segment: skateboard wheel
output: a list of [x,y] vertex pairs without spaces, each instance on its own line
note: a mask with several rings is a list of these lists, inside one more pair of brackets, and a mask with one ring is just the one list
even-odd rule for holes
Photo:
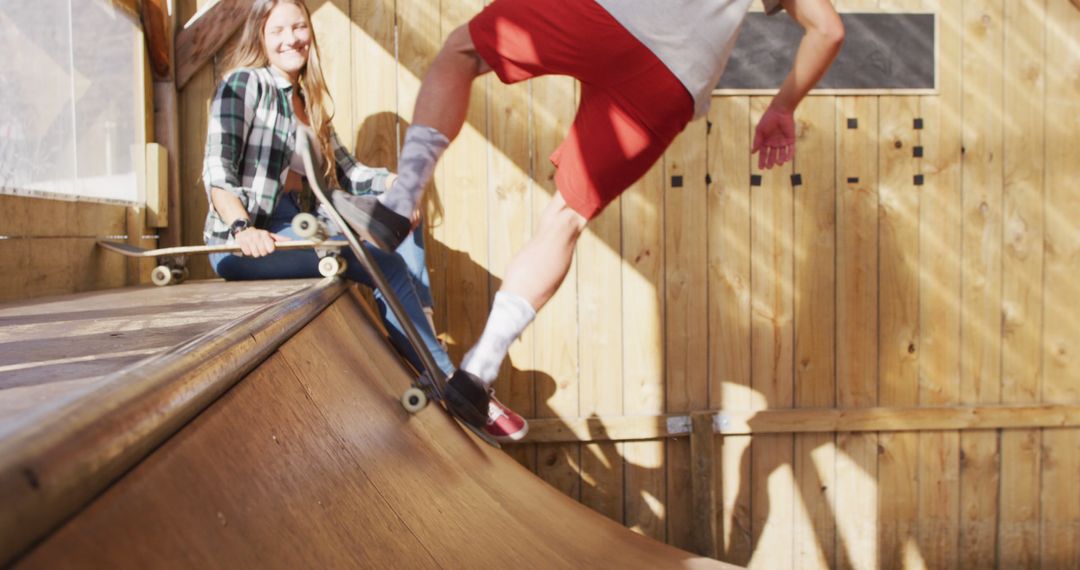
[[179,284],[183,282],[186,278],[186,268],[173,268],[171,271],[173,278],[172,283]]
[[325,277],[331,277],[339,275],[343,273],[345,269],[345,260],[337,256],[327,256],[319,260],[318,269],[320,274]]
[[300,213],[295,216],[292,221],[292,229],[301,239],[309,239],[321,242],[322,238],[318,220],[315,216],[309,213]]
[[179,283],[181,283],[185,281],[190,277],[190,273],[188,268],[186,266],[181,268],[181,274],[180,278]]
[[405,391],[401,398],[401,403],[406,410],[411,413],[416,413],[423,409],[427,404],[428,400],[426,393],[419,388],[413,387]]
[[166,286],[172,284],[175,277],[172,269],[164,265],[156,266],[151,273],[151,281],[157,286]]

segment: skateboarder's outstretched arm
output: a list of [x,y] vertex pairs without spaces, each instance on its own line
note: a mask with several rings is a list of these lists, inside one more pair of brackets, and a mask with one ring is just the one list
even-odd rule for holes
[[759,168],[766,169],[783,164],[794,157],[795,141],[794,111],[803,98],[824,75],[839,51],[844,38],[843,25],[830,0],[782,0],[781,3],[795,21],[803,27],[805,32],[798,48],[792,68],[774,99],[757,125],[752,150],[759,153]]

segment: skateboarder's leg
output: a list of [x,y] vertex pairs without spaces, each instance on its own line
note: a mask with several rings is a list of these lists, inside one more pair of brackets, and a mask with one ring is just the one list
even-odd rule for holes
[[489,385],[494,381],[509,347],[532,321],[537,311],[543,307],[558,289],[565,278],[573,258],[574,247],[588,220],[568,206],[561,194],[557,193],[542,214],[537,230],[527,244],[511,260],[506,276],[493,304],[487,323],[479,341],[466,355],[462,362],[462,368]]
[[473,79],[491,70],[476,52],[466,26],[461,26],[451,33],[443,47],[429,68],[422,82],[414,112],[413,123],[407,130],[398,165],[398,176],[391,190],[380,196],[379,200],[391,210],[404,217],[409,217],[421,200],[424,188],[431,178],[435,164],[452,139],[460,132],[466,116]]
[[532,320],[525,307],[538,310],[544,306],[562,282],[570,266],[575,245],[586,224],[647,171],[652,166],[692,115],[692,99],[675,79],[672,89],[678,88],[680,96],[670,108],[644,124],[639,118],[640,113],[627,110],[635,104],[619,91],[584,83],[578,111],[567,137],[550,158],[558,168],[555,179],[558,191],[545,211],[534,236],[512,260],[498,297],[480,339],[463,360],[461,368],[488,383],[493,382],[509,346]]

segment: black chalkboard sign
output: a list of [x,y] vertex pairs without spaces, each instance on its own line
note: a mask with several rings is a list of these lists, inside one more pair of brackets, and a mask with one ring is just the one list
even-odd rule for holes
[[[827,74],[816,87],[815,91],[865,93],[870,92],[933,93],[936,89],[936,15],[927,13],[846,13],[841,15],[845,28],[845,41],[840,53]],[[802,28],[784,12],[773,16],[757,13],[748,14],[731,57],[716,89],[722,92],[743,91],[773,91],[781,85],[789,70],[803,32]]]

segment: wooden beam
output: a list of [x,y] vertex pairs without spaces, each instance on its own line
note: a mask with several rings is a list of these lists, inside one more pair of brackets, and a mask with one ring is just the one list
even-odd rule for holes
[[182,90],[187,81],[218,51],[241,25],[250,10],[253,0],[216,0],[197,13],[176,36],[175,54],[176,80],[176,90]]
[[165,147],[157,143],[147,143],[146,148],[145,167],[146,171],[145,178],[147,217],[147,226],[155,228],[167,227],[169,214],[168,177],[168,154]]
[[714,460],[714,443],[716,439],[713,428],[715,414],[711,412],[695,412],[690,415],[691,421],[690,443],[692,492],[692,534],[696,553],[711,558],[718,558],[719,554],[717,524],[717,509]]
[[171,50],[169,29],[165,23],[169,21],[163,5],[163,0],[142,0],[141,18],[147,49],[154,78],[158,80],[166,79],[171,77]]
[[137,4],[139,0],[99,0],[99,1],[125,13],[128,16],[135,20],[139,19],[139,8]]
[[[181,153],[178,101],[178,95],[172,67],[175,23],[172,15],[165,11],[160,11],[163,36],[167,52],[166,56],[168,65],[167,73],[163,76],[158,76],[156,68],[153,84],[153,108],[154,142],[164,147],[167,163],[164,167],[166,175],[163,208],[165,215],[158,220],[159,230],[159,247],[181,246],[182,238],[179,158]],[[162,0],[146,0],[159,6]]]
[[[916,431],[1007,429],[1054,427],[1080,427],[1080,405],[1046,405],[866,408],[856,409],[781,409],[754,411],[715,411],[706,413],[712,417],[714,432],[725,435],[850,432]],[[573,419],[530,419],[530,433],[521,443],[562,442],[634,441],[687,437],[692,432],[692,419],[690,415],[671,414],[667,415],[600,417]]]
[[162,204],[166,213],[161,221],[160,246],[177,246],[181,244],[181,207],[180,184],[180,136],[178,102],[178,95],[174,83],[171,79],[166,81],[154,81],[154,134],[155,142],[165,148],[166,163],[163,167],[166,172],[165,200]]

